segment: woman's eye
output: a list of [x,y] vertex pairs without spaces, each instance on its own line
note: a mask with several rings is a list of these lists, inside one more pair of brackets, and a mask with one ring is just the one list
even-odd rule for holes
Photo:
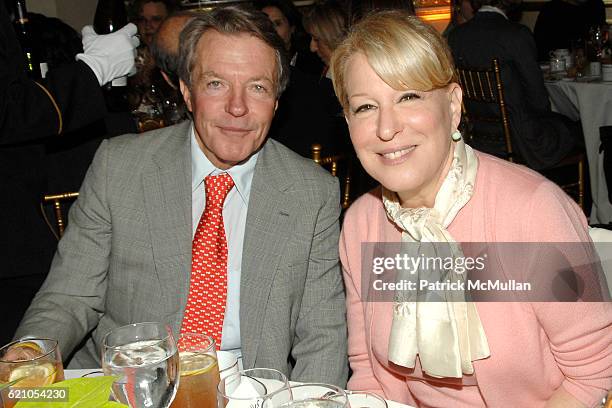
[[407,93],[402,95],[399,100],[399,102],[402,102],[407,100],[420,99],[420,95],[410,92],[412,93]]
[[353,111],[354,113],[355,114],[368,111],[375,108],[374,107],[374,106],[370,104],[363,104],[358,107]]

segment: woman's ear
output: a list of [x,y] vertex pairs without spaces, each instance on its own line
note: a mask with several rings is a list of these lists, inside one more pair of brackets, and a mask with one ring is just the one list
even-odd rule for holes
[[461,120],[462,110],[462,91],[460,86],[456,83],[451,83],[449,86],[448,91],[450,106],[451,121],[452,129],[457,129],[459,125]]

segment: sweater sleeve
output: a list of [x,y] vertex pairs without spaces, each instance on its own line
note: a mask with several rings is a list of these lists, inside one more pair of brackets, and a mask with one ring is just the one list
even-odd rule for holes
[[361,267],[361,243],[360,239],[363,235],[359,231],[358,225],[359,221],[357,202],[348,212],[347,211],[340,239],[340,254],[346,291],[348,338],[348,351],[349,361],[352,372],[347,388],[351,390],[370,391],[386,397],[386,396],[374,374],[369,348],[365,337],[369,331],[366,327],[364,308],[367,304],[362,301],[360,293]]
[[[561,386],[577,399],[587,406],[595,406],[612,387],[612,303],[605,301],[597,302],[541,302],[532,304],[535,313],[549,341],[548,345],[557,363],[559,369],[565,377]],[[590,242],[585,217],[576,204],[555,186],[549,183],[544,183],[536,190],[531,201],[528,225],[539,225],[529,232],[529,242]]]

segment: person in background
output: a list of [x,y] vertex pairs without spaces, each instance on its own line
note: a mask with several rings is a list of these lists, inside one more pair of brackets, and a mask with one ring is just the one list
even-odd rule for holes
[[4,3],[0,2],[0,103],[0,213],[0,228],[6,232],[0,239],[0,291],[0,309],[5,311],[0,332],[0,344],[9,341],[31,300],[47,274],[56,243],[40,212],[41,195],[47,187],[47,176],[45,168],[45,145],[53,139],[59,143],[66,134],[102,120],[107,113],[103,93],[99,87],[115,78],[127,75],[134,67],[134,49],[138,43],[135,26],[131,25],[113,34],[101,36],[88,35],[88,45],[78,61],[74,61],[74,52],[81,50],[74,37],[58,35],[57,27],[67,27],[57,20],[51,19],[53,41],[43,32],[43,42],[50,41],[46,50],[50,61],[57,62],[68,56],[64,63],[52,63],[44,81],[36,82],[26,76],[22,53]]
[[601,0],[552,0],[544,3],[538,15],[534,29],[534,35],[537,48],[539,61],[548,61],[550,57],[550,52],[556,49],[566,49],[570,50],[575,47],[583,48],[589,34],[589,29],[594,26],[603,26],[606,22],[605,3]]
[[184,28],[191,20],[200,14],[190,11],[181,11],[172,14],[161,24],[150,46],[151,52],[156,64],[160,69],[164,78],[172,88],[179,90],[178,64],[179,54],[179,42],[180,34]]
[[99,367],[102,338],[112,329],[136,321],[165,321],[176,332],[197,332],[211,335],[222,350],[230,350],[242,359],[244,368],[263,367],[278,369],[295,381],[332,383],[344,387],[347,379],[345,299],[337,249],[340,210],[338,181],[314,162],[303,158],[266,136],[279,98],[288,80],[288,63],[282,41],[264,13],[226,6],[195,17],[180,33],[179,74],[181,91],[194,120],[141,135],[126,135],[103,142],[88,172],[78,198],[70,211],[67,229],[59,245],[48,278],[36,296],[15,336],[43,335],[58,339],[64,356],[74,355],[68,367]]
[[[507,13],[520,4],[520,0],[472,0],[472,5],[477,12],[471,20],[455,28],[449,33],[448,40],[456,65],[464,67],[491,67],[493,58],[498,58],[500,65],[502,82],[504,86],[506,107],[509,118],[512,142],[518,157],[531,168],[538,170],[550,168],[567,156],[571,151],[584,143],[580,126],[561,114],[552,112],[549,98],[544,83],[543,75],[538,64],[536,47],[532,34],[526,26],[508,20]],[[481,139],[474,140],[472,145],[486,152],[502,156],[505,150],[504,146],[500,144],[486,145]],[[484,115],[492,115],[487,109],[494,108],[475,106],[474,110],[481,109]],[[474,132],[495,132],[495,129],[478,129]]]
[[135,17],[139,35],[143,46],[149,46],[155,34],[167,16],[174,12],[177,8],[173,0],[136,0],[133,6],[135,13]]
[[303,29],[301,19],[303,17],[291,0],[258,0],[254,2],[254,7],[264,12],[270,19],[273,23],[277,32],[284,42],[288,53],[290,57],[290,65],[299,69],[303,72],[313,75],[319,75],[323,69],[322,61],[315,55],[309,51],[309,43],[310,39]]
[[149,123],[154,128],[164,124],[163,113],[164,94],[169,93],[164,80],[159,69],[156,65],[151,53],[150,47],[155,34],[165,19],[178,8],[173,0],[137,0],[133,6],[135,19],[142,42],[136,57],[136,74],[128,79],[128,102],[129,108],[139,123],[141,131],[149,126],[142,124]]
[[443,33],[443,37],[447,38],[451,30],[457,26],[462,24],[470,20],[474,16],[474,11],[470,0],[452,0],[451,5],[451,20],[446,28]]
[[[611,303],[602,301],[601,287],[575,302],[556,303],[545,297],[529,302],[503,301],[469,302],[460,286],[452,293],[423,302],[400,289],[372,299],[368,294],[378,286],[373,281],[384,275],[370,275],[375,255],[399,253],[384,251],[383,243],[394,243],[431,254],[434,264],[405,272],[431,283],[437,280],[436,260],[448,255],[457,260],[464,255],[455,244],[469,242],[576,242],[580,258],[568,258],[572,266],[581,265],[590,245],[585,216],[579,207],[554,184],[530,169],[475,151],[465,144],[457,128],[460,123],[462,92],[456,80],[451,54],[444,39],[430,26],[405,12],[389,11],[369,15],[354,26],[345,41],[334,52],[331,64],[332,77],[349,125],[351,139],[362,165],[382,185],[359,199],[346,211],[340,242],[340,252],[346,286],[349,336],[349,361],[353,372],[348,389],[374,391],[389,399],[418,407],[595,407],[612,386],[612,368],[609,363],[612,317]],[[501,257],[484,261],[489,268],[499,266],[506,274],[520,273],[524,280],[553,279],[557,271],[532,254],[498,253]],[[454,283],[465,279],[463,273],[451,269],[445,277]],[[376,243],[377,249],[369,250],[363,243]]]
[[[312,158],[312,145],[316,143],[321,144],[328,153],[334,153],[338,151],[336,128],[337,119],[334,115],[336,106],[336,99],[329,84],[321,84],[318,77],[323,67],[321,60],[315,55],[299,45],[305,39],[303,30],[301,26],[301,16],[291,1],[281,0],[262,0],[255,2],[255,8],[265,13],[272,22],[278,35],[284,42],[290,61],[290,73],[289,82],[279,101],[279,106],[276,113],[269,133],[270,137],[282,143],[298,154],[308,158]],[[315,60],[316,64],[307,62]]]
[[164,87],[165,91],[162,96],[164,102],[163,106],[166,124],[175,124],[188,118],[186,107],[180,93],[178,73],[179,41],[180,34],[185,26],[194,18],[198,16],[197,13],[189,11],[181,11],[172,14],[162,23],[154,37],[149,47],[154,61],[165,81],[169,87]]
[[329,78],[328,69],[331,55],[339,43],[345,38],[348,27],[348,22],[346,13],[340,4],[332,0],[330,1],[315,4],[303,18],[303,25],[307,33],[311,36],[310,47],[311,52],[316,53],[324,64],[325,66],[322,76]]
[[358,21],[365,16],[375,11],[390,10],[403,10],[415,14],[414,4],[412,0],[354,0],[348,2],[348,17],[349,25],[355,24]]

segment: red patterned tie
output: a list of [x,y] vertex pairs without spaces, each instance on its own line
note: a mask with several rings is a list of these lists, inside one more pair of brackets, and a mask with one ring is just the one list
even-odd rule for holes
[[222,212],[225,199],[228,193],[235,184],[229,174],[225,173],[215,176],[209,176],[205,177],[206,199],[206,206],[195,233],[192,246],[192,268],[189,293],[180,333],[201,333],[209,335],[215,339],[218,349],[221,345],[221,339],[227,294],[227,265],[228,253]]

